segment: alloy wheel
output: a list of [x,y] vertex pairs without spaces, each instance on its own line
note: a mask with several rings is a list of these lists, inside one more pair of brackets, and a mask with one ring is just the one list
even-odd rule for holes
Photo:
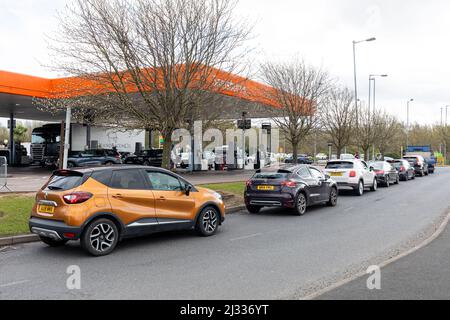
[[209,210],[205,212],[202,222],[204,230],[208,233],[212,233],[216,230],[218,221],[217,214],[215,210],[209,209]]
[[299,194],[297,202],[297,210],[300,215],[301,215],[305,214],[307,206],[306,198],[303,194]]
[[96,251],[100,252],[104,252],[111,248],[114,243],[115,239],[115,233],[113,228],[109,224],[103,223],[96,226],[92,231],[90,235],[90,244]]

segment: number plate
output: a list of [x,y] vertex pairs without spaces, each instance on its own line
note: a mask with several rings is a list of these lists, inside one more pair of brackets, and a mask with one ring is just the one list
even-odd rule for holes
[[38,207],[38,211],[41,213],[54,214],[55,210],[55,207],[53,206],[43,205],[39,205]]
[[257,189],[261,191],[273,191],[275,189],[274,186],[258,186]]
[[342,177],[343,175],[343,173],[341,172],[334,172],[330,173],[330,176],[335,177]]

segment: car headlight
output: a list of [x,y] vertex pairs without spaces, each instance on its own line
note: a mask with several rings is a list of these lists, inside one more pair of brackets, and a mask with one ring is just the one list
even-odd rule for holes
[[220,200],[222,200],[222,195],[216,192],[213,193],[214,197],[215,197]]

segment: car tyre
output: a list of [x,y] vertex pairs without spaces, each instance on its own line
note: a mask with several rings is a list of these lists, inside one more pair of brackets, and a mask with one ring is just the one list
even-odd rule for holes
[[195,228],[198,234],[204,237],[208,237],[213,235],[217,232],[219,224],[220,214],[216,208],[209,206],[202,210],[197,220],[196,226]]
[[307,207],[307,199],[304,193],[299,193],[296,199],[294,211],[298,216],[302,216],[306,213]]
[[364,185],[363,181],[359,181],[357,188],[355,190],[355,194],[358,196],[363,196],[364,192]]
[[40,236],[40,240],[47,245],[51,247],[60,247],[65,245],[68,241],[69,240],[56,240],[51,238]]
[[335,207],[337,205],[338,199],[338,192],[337,188],[333,187],[332,188],[330,192],[330,197],[328,202],[327,205],[331,207]]
[[256,214],[259,213],[262,208],[262,207],[259,206],[247,205],[246,208],[248,212],[252,214]]
[[374,179],[371,189],[372,193],[373,192],[377,191],[378,187],[378,183],[376,179]]
[[108,255],[113,252],[119,240],[119,232],[117,227],[115,223],[108,219],[103,218],[96,220],[88,225],[84,231],[81,237],[81,245],[83,249],[93,256],[99,257]]

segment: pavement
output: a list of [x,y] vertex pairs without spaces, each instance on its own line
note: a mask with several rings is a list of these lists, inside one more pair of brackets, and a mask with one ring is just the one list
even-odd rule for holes
[[[113,254],[103,258],[93,258],[85,254],[77,242],[61,248],[50,248],[40,243],[16,245],[0,249],[0,299],[163,299],[167,300],[196,299],[300,299],[341,280],[367,269],[369,265],[379,264],[398,254],[415,246],[431,235],[447,214],[450,202],[448,191],[450,187],[450,168],[438,169],[436,174],[373,192],[368,192],[361,198],[348,193],[342,193],[337,208],[321,207],[311,208],[305,216],[299,217],[286,210],[265,210],[255,216],[242,212],[229,216],[216,236],[208,238],[197,237],[193,232],[171,232],[122,242]],[[81,272],[81,290],[68,290],[66,286],[68,266],[79,265]],[[427,262],[431,265],[433,258],[429,257]]]
[[[47,182],[53,170],[32,166],[34,167],[12,168],[8,168],[8,188],[13,192],[36,192]],[[254,171],[249,171],[236,170],[232,171],[210,171],[190,173],[181,172],[180,175],[184,177],[194,184],[226,183],[227,182],[237,182],[246,181],[253,176]],[[8,191],[9,190],[3,189],[0,193]]]
[[318,297],[317,300],[431,300],[450,300],[450,226],[447,226],[437,239],[432,242],[428,245],[401,259],[381,269],[380,289],[369,290],[367,287],[367,282],[369,275],[359,278],[345,285],[339,287]]

